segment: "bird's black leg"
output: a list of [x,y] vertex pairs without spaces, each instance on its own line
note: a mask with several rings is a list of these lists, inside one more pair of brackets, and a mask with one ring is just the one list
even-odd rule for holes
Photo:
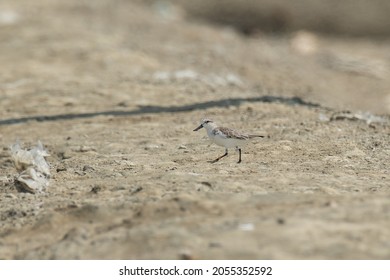
[[228,155],[228,150],[226,147],[225,152],[226,153],[216,159],[210,162],[213,163],[214,163],[218,161],[222,158]]
[[238,148],[239,155],[239,159],[237,163],[241,163],[241,148]]

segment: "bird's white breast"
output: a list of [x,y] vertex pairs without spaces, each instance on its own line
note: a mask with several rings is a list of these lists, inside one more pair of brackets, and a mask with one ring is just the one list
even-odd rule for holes
[[209,131],[208,129],[207,133],[210,139],[216,144],[223,147],[228,148],[242,147],[245,143],[246,141],[242,139],[228,138],[225,136],[221,134],[214,134],[211,130]]

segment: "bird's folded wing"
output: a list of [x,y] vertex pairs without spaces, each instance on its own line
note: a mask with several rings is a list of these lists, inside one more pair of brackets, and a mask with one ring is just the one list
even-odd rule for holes
[[229,128],[224,127],[220,127],[215,129],[214,128],[215,132],[213,131],[214,134],[226,139],[232,138],[245,140],[249,138],[248,135],[244,134],[241,133]]

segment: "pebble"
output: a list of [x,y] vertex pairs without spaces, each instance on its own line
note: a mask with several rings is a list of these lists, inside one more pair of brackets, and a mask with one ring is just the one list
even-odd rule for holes
[[82,147],[81,145],[77,151],[79,152],[83,152],[96,151],[96,149],[92,147],[86,146],[83,145]]
[[239,224],[238,228],[243,231],[253,231],[254,229],[255,228],[253,223],[241,223],[243,224]]
[[17,196],[15,194],[9,193],[5,195],[5,197],[15,199],[17,199]]
[[159,149],[160,147],[160,146],[152,144],[145,146],[144,150],[145,149],[146,150],[150,150]]
[[84,165],[83,170],[83,171],[87,172],[88,171],[94,171],[95,170],[92,166],[88,165]]

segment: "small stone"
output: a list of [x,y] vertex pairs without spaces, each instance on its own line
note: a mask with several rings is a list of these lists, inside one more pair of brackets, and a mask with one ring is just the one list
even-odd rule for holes
[[97,185],[95,186],[93,186],[90,192],[94,193],[95,194],[96,194],[102,190],[102,187]]
[[128,107],[128,103],[126,101],[122,101],[118,103],[117,106],[122,107]]
[[187,252],[184,252],[180,254],[179,257],[181,260],[193,260],[195,259],[193,255],[191,253]]
[[96,151],[96,149],[92,147],[86,146],[83,145],[82,147],[81,145],[77,151],[79,152],[83,152]]
[[286,151],[290,151],[293,149],[289,146],[285,145],[284,144],[281,148]]
[[142,187],[138,186],[139,187],[135,187],[130,190],[130,194],[133,195],[137,193],[142,191],[144,189]]
[[63,160],[72,158],[72,152],[70,151],[65,151],[61,152],[58,154],[59,158]]
[[57,169],[56,167],[56,172],[59,173],[60,172],[67,171],[67,168],[65,167],[58,167]]
[[333,201],[327,201],[324,205],[325,207],[336,208],[337,207],[337,203]]
[[88,171],[92,171],[96,170],[92,167],[88,165],[86,165],[83,167],[83,171],[85,172]]
[[152,144],[145,146],[145,148],[143,149],[148,150],[153,150],[161,148],[160,147],[160,146]]
[[253,231],[254,229],[254,224],[252,223],[243,223],[239,225],[238,228],[243,231]]
[[17,196],[11,193],[9,193],[5,195],[5,197],[15,199],[17,199]]

